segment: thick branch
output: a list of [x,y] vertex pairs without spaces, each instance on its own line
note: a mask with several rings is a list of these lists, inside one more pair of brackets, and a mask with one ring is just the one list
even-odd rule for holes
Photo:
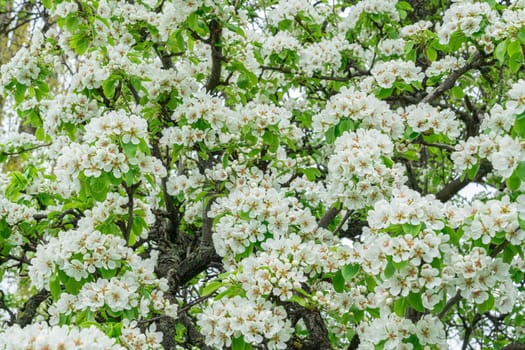
[[472,58],[471,62],[466,64],[453,72],[438,86],[430,93],[421,100],[421,103],[429,103],[442,95],[446,91],[453,87],[456,81],[465,73],[472,68],[479,66],[482,55],[478,51]]
[[30,324],[33,320],[37,312],[39,305],[49,297],[50,293],[46,290],[43,289],[36,294],[30,297],[26,302],[23,307],[23,311],[20,315],[16,320],[15,323],[23,327]]
[[219,21],[214,19],[210,22],[209,26],[210,30],[210,39],[211,53],[212,63],[211,72],[206,85],[206,90],[209,92],[213,92],[220,82],[223,55],[222,57],[222,45],[220,41],[222,33],[222,27]]
[[140,182],[131,186],[128,187],[124,181],[123,185],[126,191],[128,198],[128,221],[126,225],[124,235],[127,242],[129,243],[129,238],[131,233],[134,217],[133,209],[134,205],[134,193],[140,184]]
[[458,303],[461,298],[461,296],[460,291],[458,291],[455,296],[448,300],[443,309],[438,315],[438,318],[443,318],[450,310],[456,303]]
[[303,315],[303,319],[308,330],[309,331],[308,342],[304,344],[302,350],[314,350],[323,349],[327,350],[332,348],[330,341],[328,337],[328,331],[326,327],[325,323],[321,315],[318,311],[314,311],[306,310],[305,314]]
[[327,228],[330,223],[336,216],[339,212],[339,209],[334,208],[330,208],[324,215],[320,220],[318,224],[318,227],[323,228]]
[[500,350],[525,350],[525,343],[514,343],[507,345]]
[[450,199],[462,189],[467,186],[471,182],[477,182],[481,181],[483,177],[489,173],[492,169],[491,164],[487,162],[482,162],[476,176],[472,181],[467,178],[462,179],[459,177],[448,183],[436,194],[436,198],[442,202],[446,202]]
[[174,267],[170,272],[170,285],[176,288],[185,284],[197,275],[208,268],[212,262],[220,262],[221,258],[217,255],[213,246],[201,247],[194,252],[180,263],[179,265]]
[[[340,76],[326,75],[318,74],[314,73],[311,77],[308,77],[308,79],[312,78],[316,79],[341,82],[346,82],[350,80],[354,77],[364,75],[366,72],[360,72],[353,75],[349,74],[345,76]],[[292,74],[301,75],[298,73],[296,73],[291,70],[287,68],[282,67],[266,66],[259,67],[264,71],[266,70],[270,71],[274,71],[286,74]]]

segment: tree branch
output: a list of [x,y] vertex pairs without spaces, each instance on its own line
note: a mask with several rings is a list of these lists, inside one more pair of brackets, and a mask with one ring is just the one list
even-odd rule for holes
[[0,152],[0,156],[9,156],[16,155],[31,151],[41,148],[46,147],[51,145],[51,143],[47,143],[45,144],[35,145],[31,147],[12,152],[6,152],[4,151]]
[[[364,75],[366,72],[359,72],[353,75],[349,74],[345,76],[336,76],[330,75],[314,74],[310,77],[304,77],[307,78],[311,78],[323,80],[342,82],[346,82],[350,80],[354,77]],[[274,71],[286,74],[291,74],[300,75],[287,68],[280,67],[266,66],[264,65],[259,67],[264,71],[267,70]]]
[[325,212],[325,213],[318,223],[318,227],[321,228],[327,228],[331,221],[336,217],[339,212],[339,209],[334,208],[330,208],[329,210]]
[[500,350],[525,350],[525,343],[519,343],[515,342],[517,343],[512,343],[508,345],[507,345]]
[[478,171],[478,172],[473,180],[469,180],[468,178],[461,179],[461,177],[459,177],[446,184],[444,188],[443,188],[436,194],[436,198],[442,202],[446,202],[450,199],[462,189],[470,183],[473,182],[478,182],[493,169],[489,162],[482,162]]
[[482,55],[480,52],[476,52],[472,58],[471,62],[466,64],[453,72],[438,86],[430,93],[424,97],[421,101],[421,103],[429,103],[431,102],[440,96],[446,91],[453,87],[456,81],[466,72],[471,69],[479,66],[481,62]]
[[461,298],[461,296],[460,291],[456,291],[458,292],[452,298],[448,300],[443,309],[438,315],[438,318],[441,319],[445,316],[456,303],[458,303]]
[[209,23],[210,32],[210,36],[209,43],[211,47],[212,66],[210,75],[206,84],[206,88],[207,92],[213,92],[220,82],[221,73],[223,56],[222,53],[222,45],[220,41],[222,33],[222,27],[220,22],[214,19]]
[[217,255],[213,246],[204,247],[200,246],[199,248],[176,266],[169,271],[169,277],[170,285],[176,289],[185,284],[198,274],[207,269],[212,262],[220,262],[221,258]]
[[30,324],[33,320],[37,312],[37,310],[41,303],[47,299],[51,294],[46,290],[43,289],[36,294],[30,297],[26,302],[23,307],[23,311],[15,321],[15,323],[23,327]]

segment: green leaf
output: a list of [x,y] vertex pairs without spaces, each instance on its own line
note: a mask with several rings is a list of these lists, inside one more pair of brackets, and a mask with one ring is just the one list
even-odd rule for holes
[[520,188],[521,182],[520,178],[514,172],[506,181],[506,185],[510,190],[515,191]]
[[405,1],[400,1],[396,4],[396,8],[401,10],[412,11],[413,11],[413,8],[410,3],[409,3]]
[[466,171],[466,172],[468,179],[473,180],[476,176],[480,167],[480,163],[478,160],[478,162]]
[[246,344],[246,343],[244,340],[243,336],[239,336],[241,337],[234,337],[232,340],[232,345],[231,343],[232,349],[233,350],[245,350]]
[[518,33],[517,37],[520,43],[525,45],[525,26],[523,27],[521,27],[520,31]]
[[383,155],[382,154],[381,158],[385,166],[389,167],[387,168],[392,168],[393,164],[394,166],[394,161],[388,157],[387,157]]
[[389,260],[386,267],[384,272],[385,278],[389,278],[393,276],[396,270],[394,265],[390,259]]
[[376,95],[378,99],[386,99],[392,95],[394,88],[392,87],[390,88],[381,88]]
[[407,306],[406,303],[405,298],[400,298],[396,300],[393,307],[393,311],[395,312],[397,316],[402,317],[406,316],[405,315],[406,307]]
[[525,138],[525,118],[520,118],[522,119],[516,118],[514,125],[514,129],[518,136],[522,137],[520,138]]
[[186,47],[186,46],[182,30],[176,30],[170,37],[168,43],[169,49],[174,53],[180,53],[185,51]]
[[59,299],[61,291],[60,281],[56,273],[54,273],[50,278],[50,290],[52,298],[56,301]]
[[42,2],[43,6],[47,9],[52,9],[53,0],[42,0]]
[[425,309],[422,303],[421,294],[419,293],[415,293],[411,292],[407,297],[408,303],[412,308],[419,312],[423,312],[426,310]]
[[519,71],[523,64],[524,58],[523,53],[524,52],[520,51],[509,57],[509,64],[510,72],[515,73]]
[[512,40],[507,46],[507,52],[510,57],[522,51],[520,43],[516,40]]
[[451,36],[448,47],[449,47],[450,52],[453,52],[458,50],[466,40],[466,38],[464,34],[460,31],[455,31]]
[[278,23],[278,28],[283,31],[291,31],[293,28],[293,21],[290,19],[284,19]]
[[15,87],[14,95],[16,104],[19,104],[24,101],[25,97],[26,89],[27,91],[27,86],[23,84],[17,83]]
[[82,281],[77,281],[73,278],[68,278],[68,279],[64,284],[66,291],[71,294],[76,295],[77,295],[80,290],[84,284]]
[[355,126],[353,121],[349,119],[345,118],[346,119],[342,119],[337,126],[338,130],[339,130],[340,134],[342,134],[346,131],[351,131],[355,130]]
[[359,271],[360,267],[359,264],[346,264],[348,265],[344,265],[342,269],[341,268],[342,275],[346,281],[348,281],[352,279]]
[[274,154],[277,150],[279,146],[279,137],[273,132],[269,130],[266,130],[262,138],[263,138],[263,142],[264,144],[269,146],[269,151]]
[[517,254],[517,249],[519,248],[512,246],[514,245],[507,245],[504,249],[502,256],[502,260],[509,265]]
[[12,231],[9,225],[6,220],[6,218],[2,218],[0,221],[0,237],[4,238],[5,239],[9,238],[11,234],[11,230]]
[[417,151],[413,150],[409,150],[402,153],[401,154],[402,157],[406,159],[415,161],[419,160],[419,155]]
[[430,46],[428,46],[427,49],[427,57],[430,62],[434,62],[437,58],[437,51],[433,48]]
[[456,86],[451,89],[452,96],[458,99],[463,99],[463,98],[465,95],[464,91],[461,87],[457,86]]
[[344,292],[345,288],[345,280],[343,276],[341,271],[337,271],[332,279],[335,291],[340,293]]
[[133,142],[125,143],[121,142],[121,145],[124,152],[128,157],[129,158],[134,158],[136,154],[137,148],[138,150],[138,145],[136,144],[131,143]]
[[327,144],[331,144],[335,141],[336,137],[335,132],[336,127],[335,126],[331,126],[325,133],[325,137],[326,141]]
[[500,63],[501,64],[503,64],[505,57],[507,51],[508,39],[506,39],[498,44],[495,49],[494,51],[494,55],[496,58]]
[[16,200],[19,196],[21,191],[25,189],[28,184],[28,180],[18,171],[17,171],[10,173],[11,177],[11,181],[7,187],[5,189],[5,194],[6,198],[12,200],[12,201]]
[[89,177],[88,182],[89,192],[96,201],[104,201],[109,191],[111,186],[111,182],[109,178],[105,173],[101,173],[100,177]]
[[408,224],[403,224],[402,227],[404,233],[409,234],[413,236],[416,236],[421,230],[421,224],[416,225]]
[[484,313],[492,310],[494,305],[494,298],[490,292],[489,291],[489,296],[487,300],[478,306],[478,313],[482,314]]
[[202,289],[201,294],[201,296],[205,296],[209,295],[213,293],[225,285],[225,283],[221,281],[213,281],[209,283]]
[[79,23],[79,17],[76,15],[78,14],[69,14],[66,18],[65,25],[66,29],[70,32],[74,32],[77,30]]
[[102,277],[103,278],[108,280],[115,276],[117,272],[117,269],[113,269],[109,270],[105,269],[98,269],[98,271]]
[[298,295],[294,294],[293,294],[291,298],[288,300],[291,302],[295,302],[303,307],[306,307],[307,305],[307,304],[306,300]]
[[90,43],[90,39],[85,32],[82,31],[78,33],[73,35],[70,42],[71,47],[75,50],[77,54],[82,55],[86,52],[89,47]]
[[519,177],[522,182],[525,182],[525,161],[521,161],[518,166],[515,170],[514,173]]
[[244,38],[246,37],[246,35],[244,31],[241,27],[237,26],[234,25],[228,22],[224,22],[225,27],[231,31],[238,34],[239,35]]
[[102,84],[103,91],[105,96],[110,99],[114,97],[115,91],[117,84],[118,80],[114,79],[107,79],[109,80],[105,80]]
[[299,169],[299,172],[303,173],[307,178],[310,181],[315,181],[316,179],[317,178],[321,176],[322,174],[319,169],[315,168],[306,168],[304,169]]

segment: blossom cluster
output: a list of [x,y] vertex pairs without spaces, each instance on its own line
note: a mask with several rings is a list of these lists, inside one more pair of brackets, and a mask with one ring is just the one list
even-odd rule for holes
[[450,138],[457,138],[460,134],[460,123],[454,112],[449,109],[440,110],[426,103],[419,103],[419,104],[406,107],[403,111],[398,111],[403,117],[414,132],[424,133],[430,131],[434,134],[443,134]]
[[468,138],[466,141],[461,141],[456,146],[456,151],[450,156],[454,163],[454,168],[458,171],[463,172],[473,167],[482,159],[487,159],[492,165],[496,174],[504,178],[509,178],[520,162],[525,160],[525,152],[523,152],[519,140],[513,138],[507,135],[498,135],[494,133],[484,134]]
[[[105,200],[101,202],[96,202],[93,208],[89,209],[84,212],[85,216],[78,222],[87,226],[96,228],[105,224],[112,223],[121,219],[127,219],[128,213],[128,205],[129,201],[128,197],[115,192],[109,193],[108,194]],[[133,198],[133,214],[135,220],[142,219],[148,226],[154,224],[155,218],[152,209],[153,203],[147,203],[143,200],[139,198]],[[148,230],[144,228],[141,232],[135,231],[134,233],[142,239],[146,239],[148,234]]]
[[434,77],[442,75],[450,72],[460,68],[466,63],[464,59],[465,58],[452,56],[451,55],[447,55],[443,57],[432,62],[430,66],[425,70],[425,75],[428,77]]
[[116,178],[122,178],[133,166],[139,169],[141,174],[149,174],[162,177],[166,175],[166,170],[159,159],[148,155],[143,151],[150,152],[147,148],[147,123],[143,118],[133,115],[128,115],[123,111],[111,111],[102,116],[91,119],[85,128],[84,143],[72,143],[66,147],[62,154],[57,160],[57,167],[56,171],[57,178],[66,183],[76,184],[76,189],[80,189],[79,174],[83,173],[86,177],[100,177],[102,173],[110,173]]
[[[360,264],[363,270],[370,275],[382,276],[379,284],[375,291],[377,299],[387,300],[393,296],[407,296],[411,293],[422,293],[422,305],[428,309],[432,309],[442,300],[444,295],[453,296],[459,289],[462,296],[476,304],[483,304],[489,297],[494,298],[495,308],[500,312],[509,312],[516,297],[516,291],[509,279],[509,264],[505,263],[499,258],[490,257],[483,248],[477,247],[463,253],[449,243],[450,237],[447,232],[458,230],[464,232],[460,242],[468,242],[481,238],[483,244],[489,244],[497,232],[505,232],[505,239],[512,240],[511,244],[521,244],[525,235],[517,227],[516,206],[505,199],[498,201],[494,200],[483,203],[478,200],[464,210],[452,207],[445,208],[442,204],[430,196],[422,197],[416,192],[407,189],[394,195],[391,201],[380,200],[369,213],[368,220],[371,229],[364,231],[363,243],[355,246],[356,254],[352,254],[352,262]],[[436,259],[442,259],[443,267],[439,270],[432,266]]]
[[515,8],[511,9],[505,9],[497,21],[492,22],[486,29],[486,34],[493,39],[500,40],[509,37],[514,37],[525,24],[525,11],[522,3],[520,7],[517,2]]
[[163,336],[162,332],[157,331],[155,323],[151,324],[147,329],[143,330],[138,326],[136,321],[130,321],[125,320],[123,323],[122,331],[119,338],[122,345],[126,346],[129,349],[154,350],[163,349],[162,342]]
[[289,231],[300,231],[302,236],[313,235],[317,225],[315,218],[308,210],[303,210],[295,198],[291,197],[285,197],[283,192],[271,187],[257,186],[255,182],[248,182],[244,186],[233,189],[227,197],[219,198],[212,206],[208,216],[213,217],[218,217],[214,230],[213,240],[217,254],[228,260],[232,259],[238,254],[244,253],[249,246],[257,242],[262,242],[270,237],[279,238],[287,235]]
[[21,133],[3,136],[2,144],[0,144],[0,156],[2,156],[4,152],[8,153],[12,152],[16,152],[17,150],[30,149],[35,146],[38,142],[35,136],[33,134],[22,132]]
[[437,32],[440,44],[447,44],[454,33],[459,30],[467,37],[471,37],[483,30],[487,23],[497,22],[499,16],[498,16],[496,11],[492,10],[489,4],[484,2],[474,2],[469,0],[469,1],[454,2],[445,12],[443,18],[443,24],[437,28]]
[[237,110],[232,109],[224,104],[219,98],[211,96],[205,92],[199,91],[184,99],[182,103],[176,108],[171,117],[179,126],[166,128],[162,132],[160,144],[171,148],[175,146],[189,147],[195,143],[202,142],[209,148],[223,147],[224,143],[244,141],[240,131],[248,129],[252,136],[260,138],[269,127],[273,127],[283,136],[299,142],[303,134],[302,130],[290,122],[292,115],[287,109],[269,104],[251,102],[243,106],[239,106]]
[[502,313],[509,313],[514,307],[518,292],[510,277],[510,265],[502,261],[502,258],[494,258],[487,254],[486,249],[477,247],[466,253],[462,254],[455,253],[447,255],[445,262],[447,266],[442,269],[443,283],[441,288],[446,289],[449,295],[453,295],[459,290],[462,297],[474,304],[483,304],[491,299],[494,303],[493,310]]
[[347,118],[355,122],[361,128],[365,129],[372,128],[376,128],[396,139],[402,136],[404,130],[403,121],[399,115],[391,110],[386,102],[378,99],[374,95],[365,93],[354,88],[349,88],[343,87],[338,94],[331,97],[326,106],[321,112],[313,116],[312,121],[312,126],[316,132],[325,133],[330,127],[338,124],[342,119]]
[[22,222],[34,222],[34,216],[38,211],[33,207],[22,204],[14,203],[5,198],[0,198],[0,221],[5,220],[6,223],[11,226],[14,226]]
[[378,48],[380,53],[385,56],[401,56],[404,54],[405,44],[406,44],[405,40],[401,39],[385,39],[379,43]]
[[328,191],[333,194],[333,201],[340,201],[345,208],[356,209],[372,205],[378,200],[388,195],[393,189],[401,186],[404,180],[402,165],[389,163],[387,159],[393,155],[393,144],[389,137],[374,129],[369,130],[359,129],[355,132],[346,132],[335,140],[333,153],[328,162]]
[[0,70],[0,86],[4,87],[14,81],[27,86],[31,85],[32,81],[38,78],[41,70],[39,63],[39,58],[30,51],[32,50],[25,48],[21,48],[15,55],[12,60],[8,63],[1,65]]
[[[60,315],[68,315],[80,310],[88,309],[95,311],[106,306],[114,312],[138,308],[140,315],[147,315],[150,310],[150,304],[157,311],[175,312],[174,306],[170,305],[162,296],[167,287],[167,281],[154,278],[154,270],[156,263],[156,254],[152,254],[151,258],[143,259],[127,246],[123,239],[113,235],[103,234],[84,225],[88,228],[62,232],[56,237],[51,237],[48,243],[38,246],[36,254],[28,271],[32,285],[39,289],[45,288],[54,292],[53,288],[57,281],[63,282],[66,288],[71,293],[62,293],[60,299],[50,307],[50,312],[55,317],[53,321],[57,323]],[[144,290],[148,290],[149,298],[142,295]],[[67,287],[72,283],[79,286],[77,291],[75,287]],[[70,279],[80,283],[69,282]],[[104,277],[98,279],[94,276]]]
[[413,334],[417,335],[418,340],[420,345],[425,346],[425,349],[448,349],[444,327],[441,321],[436,317],[429,315],[425,315],[415,324],[411,321],[393,314],[388,314],[375,319],[368,323],[358,327],[358,332],[361,343],[359,349],[375,349],[375,345],[384,341],[384,349],[388,349],[409,350],[413,349],[413,344],[405,340]]
[[299,46],[298,53],[300,57],[300,63],[301,71],[308,75],[312,75],[316,72],[329,72],[334,67],[340,66],[341,62],[341,52],[349,48],[348,42],[344,36],[340,35],[333,38],[324,40],[303,46]]
[[423,35],[423,34],[426,30],[430,30],[432,26],[432,22],[423,20],[419,21],[405,26],[400,29],[400,33],[402,38],[408,38],[412,36]]
[[302,284],[311,276],[334,273],[346,262],[350,260],[350,253],[348,247],[342,245],[329,248],[327,244],[317,243],[310,241],[304,241],[295,233],[286,238],[270,239],[261,244],[262,251],[244,259],[239,263],[241,267],[236,277],[243,287],[248,298],[255,298],[273,296],[283,301],[289,300],[296,291],[301,289]]
[[310,3],[299,0],[280,0],[275,8],[268,12],[268,19],[271,23],[275,25],[285,19],[295,19],[297,15],[301,14],[300,15],[311,18],[317,22],[321,22],[323,19],[323,13],[330,11],[329,7],[321,5],[322,6],[312,6]]
[[464,232],[463,239],[467,241],[471,240],[474,241],[480,239],[483,244],[489,244],[502,234],[504,234],[507,241],[514,245],[519,246],[525,240],[525,231],[521,230],[519,226],[517,214],[517,206],[515,202],[510,202],[509,198],[506,196],[501,199],[482,202],[478,200],[462,208],[464,212],[464,218],[462,227]]
[[387,16],[390,20],[396,22],[400,20],[399,13],[396,7],[397,0],[371,0],[365,2],[361,1],[349,7],[346,11],[348,15],[344,17],[343,26],[347,29],[354,29],[356,26],[362,14],[383,14]]
[[10,327],[8,332],[0,332],[0,348],[6,350],[31,349],[61,349],[82,350],[86,349],[99,350],[125,350],[123,346],[115,344],[114,340],[105,335],[101,330],[94,326],[87,328],[80,328],[72,326],[54,326],[50,327],[44,323],[35,323],[22,328],[17,325]]
[[525,110],[525,80],[521,79],[512,84],[511,88],[507,94],[508,98],[504,106],[497,104],[493,105],[489,113],[485,115],[482,121],[481,128],[483,130],[487,130],[494,133],[502,135],[508,134],[514,125],[516,115],[522,114]]
[[85,95],[70,92],[68,93],[55,95],[52,100],[46,100],[42,102],[44,112],[44,116],[43,120],[45,129],[48,134],[54,135],[56,130],[61,123],[81,124],[99,115],[99,109],[95,100],[88,99]]
[[198,324],[201,329],[201,333],[205,335],[205,340],[207,345],[218,349],[231,345],[233,338],[243,336],[245,342],[256,345],[265,340],[269,349],[285,349],[293,333],[293,329],[291,323],[287,318],[287,314],[285,310],[282,306],[275,306],[270,302],[262,298],[253,300],[243,298],[239,296],[235,296],[231,298],[226,297],[211,303],[198,316]]
[[411,84],[415,82],[422,82],[425,76],[420,67],[416,66],[413,61],[397,60],[386,61],[375,64],[371,71],[371,73],[379,86],[383,88],[391,88],[397,81],[401,81],[407,84]]

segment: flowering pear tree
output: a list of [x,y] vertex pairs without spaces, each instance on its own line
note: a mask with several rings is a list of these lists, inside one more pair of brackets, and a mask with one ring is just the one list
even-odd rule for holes
[[[0,145],[0,349],[407,349],[525,349],[525,1],[318,0],[43,0],[31,2],[32,11],[41,15],[33,21],[32,37],[0,71],[0,90],[4,99],[3,120],[18,120],[19,128],[3,129]],[[491,189],[467,200],[457,193],[471,183]]]

